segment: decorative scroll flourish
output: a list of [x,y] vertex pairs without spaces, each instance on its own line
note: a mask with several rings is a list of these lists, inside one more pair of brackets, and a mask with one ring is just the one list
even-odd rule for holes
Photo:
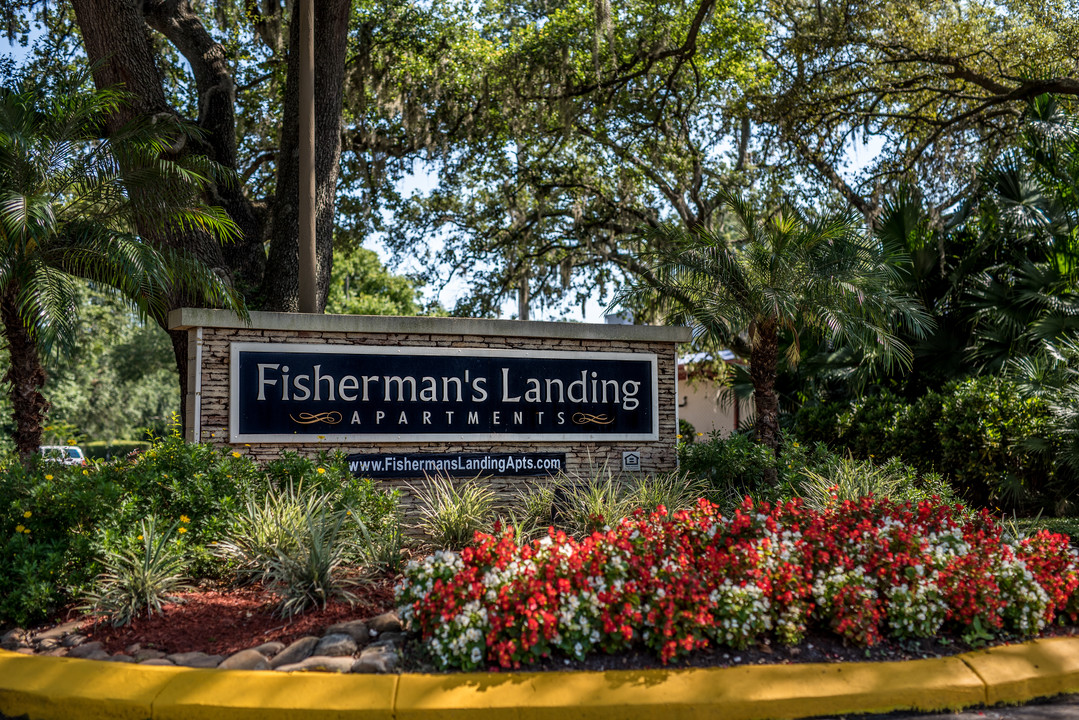
[[330,425],[334,425],[340,423],[343,418],[342,413],[335,411],[330,412],[314,413],[301,412],[298,418],[291,415],[288,417],[298,424],[304,425],[308,425],[321,422]]
[[588,424],[607,425],[611,424],[615,421],[615,417],[610,417],[606,415],[596,415],[579,412],[573,415],[571,419],[575,424],[582,425]]

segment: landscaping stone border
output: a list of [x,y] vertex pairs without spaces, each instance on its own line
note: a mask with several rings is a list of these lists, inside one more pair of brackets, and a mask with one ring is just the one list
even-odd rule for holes
[[1049,638],[943,658],[900,662],[746,666],[727,668],[592,672],[340,675],[326,672],[275,672],[150,666],[27,655],[0,650],[0,715],[35,720],[95,720],[99,718],[143,720],[259,719],[300,718],[431,720],[438,718],[562,720],[567,717],[637,720],[662,716],[667,720],[793,718],[900,710],[932,711],[1001,703],[1014,703],[1079,690],[1079,638]]

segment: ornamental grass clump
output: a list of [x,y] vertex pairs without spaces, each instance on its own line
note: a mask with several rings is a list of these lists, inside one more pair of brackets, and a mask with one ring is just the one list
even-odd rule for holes
[[265,574],[269,589],[281,597],[277,612],[288,619],[314,606],[324,609],[329,601],[339,599],[354,604],[358,598],[349,590],[357,583],[355,579],[345,576],[346,545],[344,527],[347,514],[327,508],[321,508],[303,517],[303,531],[293,536],[294,543],[284,549],[280,548],[266,561]]
[[554,655],[582,659],[590,653],[647,647],[665,662],[712,644],[740,648],[768,639],[795,645],[811,629],[834,632],[851,645],[872,646],[886,637],[910,640],[949,632],[973,644],[995,638],[1032,636],[1056,619],[1079,617],[1079,562],[1066,537],[1042,531],[1020,541],[1008,540],[989,515],[972,516],[961,508],[927,501],[902,503],[868,497],[813,510],[797,500],[776,505],[748,500],[727,518],[704,499],[689,511],[637,513],[608,529],[577,540],[553,529],[539,541],[518,545],[510,531],[497,535],[477,535],[475,543],[459,552],[442,552],[408,565],[396,592],[401,616],[424,643],[439,668],[517,667]]
[[164,604],[174,600],[172,594],[192,589],[183,577],[185,560],[173,535],[185,532],[186,517],[175,522],[163,532],[158,529],[156,519],[152,517],[140,522],[139,550],[107,550],[103,562],[105,569],[90,592],[86,594],[84,607],[94,615],[108,619],[115,626],[126,625],[142,612],[149,616],[163,613]]
[[490,488],[480,484],[475,478],[457,484],[448,476],[438,473],[432,476],[426,476],[426,481],[421,487],[412,489],[419,503],[420,522],[419,527],[437,546],[458,549],[472,541],[476,532],[490,527],[493,517],[495,496]]
[[242,580],[265,582],[271,580],[272,568],[282,553],[286,555],[296,552],[307,543],[312,518],[323,508],[332,505],[333,495],[290,480],[280,485],[270,485],[258,493],[252,492],[248,494],[242,507],[230,517],[227,536],[213,545],[215,554],[236,564],[237,577]]

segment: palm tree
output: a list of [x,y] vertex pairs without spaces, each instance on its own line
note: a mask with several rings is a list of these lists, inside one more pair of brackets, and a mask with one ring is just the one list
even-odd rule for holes
[[104,117],[123,101],[120,93],[110,90],[91,93],[0,88],[0,320],[11,360],[3,381],[9,383],[14,416],[16,449],[25,462],[37,452],[48,404],[40,391],[45,379],[42,357],[69,350],[76,335],[79,278],[116,291],[141,315],[164,312],[166,294],[179,290],[246,314],[242,301],[223,279],[187,254],[167,249],[156,249],[137,234],[178,225],[202,229],[223,239],[236,234],[235,227],[223,212],[205,205],[198,194],[215,178],[216,166],[170,157],[195,131],[167,118],[131,124],[107,140],[99,139]]
[[789,203],[768,217],[759,217],[742,198],[727,193],[723,199],[736,220],[736,238],[730,244],[721,236],[704,228],[685,229],[668,225],[655,229],[653,239],[662,249],[651,259],[645,281],[620,291],[612,305],[638,302],[654,292],[666,305],[668,322],[690,324],[705,341],[747,350],[756,412],[755,430],[758,442],[778,453],[779,440],[778,403],[775,387],[782,336],[793,338],[786,350],[788,363],[796,364],[800,355],[799,331],[815,330],[833,344],[851,344],[862,350],[867,361],[910,363],[910,350],[898,339],[895,329],[901,325],[916,336],[922,335],[931,320],[916,301],[892,290],[894,277],[881,252],[850,216],[834,215],[811,220]]

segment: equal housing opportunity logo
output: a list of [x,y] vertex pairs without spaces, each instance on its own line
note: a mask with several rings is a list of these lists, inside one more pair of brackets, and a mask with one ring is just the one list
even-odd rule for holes
[[230,360],[230,441],[235,442],[310,442],[314,437],[327,442],[538,441],[658,440],[658,392],[656,355],[651,353],[529,351],[466,348],[392,347],[271,343],[232,343]]

